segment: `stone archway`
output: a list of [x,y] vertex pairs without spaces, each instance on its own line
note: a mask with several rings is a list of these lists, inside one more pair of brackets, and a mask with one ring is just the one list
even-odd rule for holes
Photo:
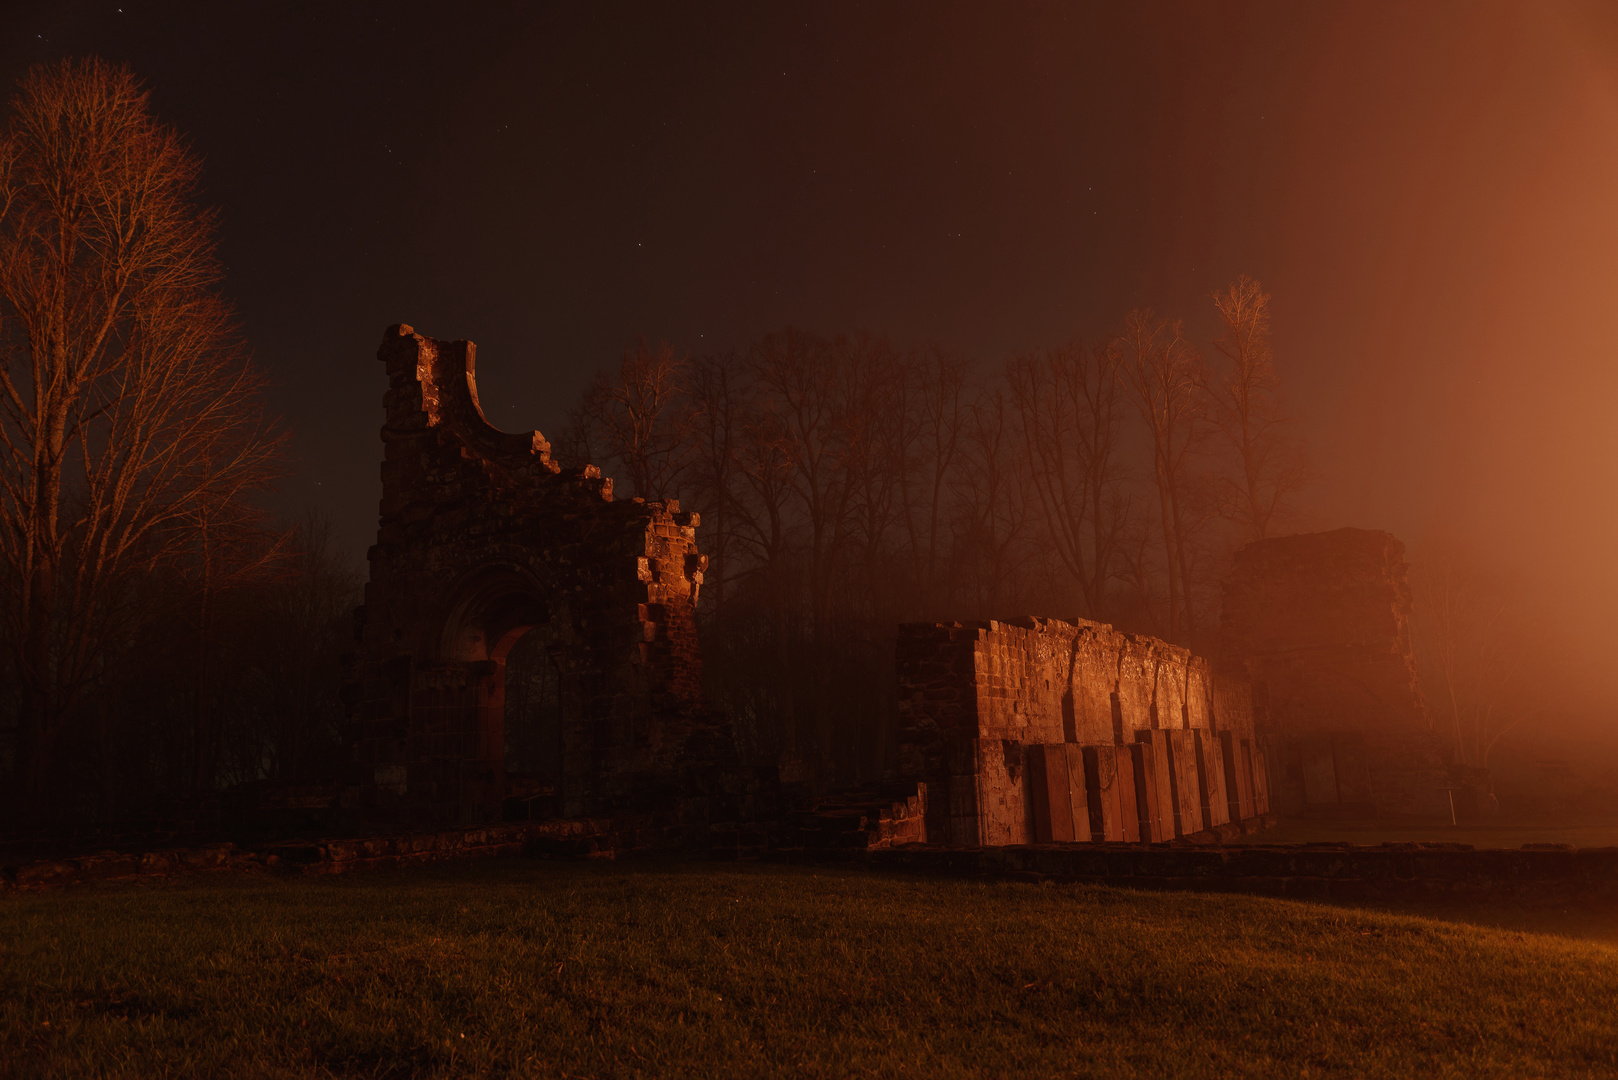
[[428,822],[480,822],[503,817],[507,794],[506,663],[526,638],[531,652],[543,634],[543,655],[556,670],[556,782],[548,812],[572,816],[615,812],[638,793],[661,789],[691,764],[690,746],[714,744],[699,704],[694,608],[706,560],[695,549],[696,514],[680,513],[678,503],[612,499],[612,484],[593,465],[565,471],[552,461],[542,435],[501,433],[486,422],[477,399],[474,345],[429,339],[399,325],[388,330],[378,356],[388,367],[380,523],[363,607],[357,614],[360,644],[346,689],[364,806],[377,817]]
[[[479,567],[455,581],[446,591],[435,664],[442,673],[464,667],[470,675],[464,698],[447,698],[431,687],[417,703],[424,723],[437,719],[439,736],[452,735],[457,724],[474,726],[464,737],[468,747],[475,741],[476,753],[463,763],[462,798],[457,817],[477,821],[516,817],[511,801],[521,801],[524,819],[556,817],[562,812],[562,797],[570,765],[575,788],[581,779],[582,762],[568,760],[563,746],[566,717],[578,717],[582,711],[577,685],[563,686],[562,671],[574,669],[577,651],[568,632],[572,623],[566,595],[535,573],[536,565],[518,555]],[[554,672],[550,753],[543,762],[513,761],[514,716],[510,661],[514,652],[520,662],[539,662]],[[465,710],[465,716],[434,716],[430,709],[447,707]],[[526,696],[519,685],[518,702]]]

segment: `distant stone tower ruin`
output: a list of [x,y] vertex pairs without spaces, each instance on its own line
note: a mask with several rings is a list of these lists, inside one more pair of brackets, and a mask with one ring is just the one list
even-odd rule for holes
[[[388,328],[378,354],[388,373],[379,530],[358,622],[359,646],[345,690],[364,812],[385,820],[450,823],[626,812],[665,799],[693,759],[713,760],[713,733],[700,709],[694,610],[705,562],[695,547],[696,514],[681,513],[676,502],[613,501],[612,482],[591,465],[565,472],[550,459],[548,443],[537,431],[510,435],[487,424],[478,402],[473,343],[434,340],[401,325]],[[508,662],[524,657],[521,680],[508,680]]]
[[1226,662],[1245,673],[1253,688],[1256,730],[1269,751],[1272,790],[1277,810],[1284,814],[1361,814],[1449,818],[1452,790],[1463,812],[1475,805],[1477,779],[1452,772],[1449,749],[1432,728],[1420,686],[1411,640],[1412,599],[1403,544],[1387,532],[1347,529],[1256,541],[1239,550],[1223,596],[1223,633]]

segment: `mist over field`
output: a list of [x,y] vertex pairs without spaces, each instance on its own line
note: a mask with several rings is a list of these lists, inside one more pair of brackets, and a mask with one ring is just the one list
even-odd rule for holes
[[[1534,812],[1588,814],[1618,806],[1614,625],[1618,593],[1613,290],[1618,286],[1618,23],[1602,4],[1020,6],[1010,10],[830,7],[485,11],[446,20],[429,6],[269,12],[202,5],[179,11],[74,3],[25,5],[9,14],[0,71],[9,87],[32,65],[92,53],[129,66],[202,162],[200,200],[217,210],[222,286],[292,441],[270,508],[280,528],[314,512],[334,571],[358,569],[375,535],[382,374],[373,358],[380,329],[402,320],[435,337],[476,340],[480,397],[490,421],[511,432],[537,426],[564,452],[590,453],[626,494],[705,500],[692,476],[642,477],[610,438],[581,443],[599,386],[641,353],[750,371],[792,331],[857,365],[894,362],[911,419],[958,374],[964,433],[999,392],[1008,434],[1020,429],[1010,371],[1041,358],[1105,349],[1141,311],[1180,332],[1214,387],[1230,367],[1214,297],[1247,275],[1267,294],[1274,408],[1305,471],[1267,532],[1385,528],[1409,547],[1426,693],[1434,716],[1498,772],[1503,796],[1557,776]],[[775,555],[761,554],[760,533],[704,513],[704,551],[737,529],[728,594],[759,605],[710,651],[713,669],[766,671],[748,657],[771,634],[831,635],[833,607],[859,625],[843,683],[867,716],[888,707],[884,627],[901,618],[1035,614],[1097,617],[1217,653],[1219,585],[1231,552],[1251,531],[1218,497],[1234,466],[1212,420],[1184,470],[1187,545],[1163,537],[1161,488],[1139,410],[1120,383],[1115,551],[1076,570],[1027,465],[954,453],[932,495],[876,469],[903,496],[838,508],[835,556],[820,569],[800,504]],[[1029,503],[1017,547],[995,554],[967,526],[991,475]],[[896,433],[874,406],[860,413],[882,438]]]

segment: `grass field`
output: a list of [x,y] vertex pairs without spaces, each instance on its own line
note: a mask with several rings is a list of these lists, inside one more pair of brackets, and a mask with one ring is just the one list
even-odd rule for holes
[[819,1076],[1574,1076],[1618,1074],[1618,946],[1572,935],[1611,925],[1618,912],[1527,913],[1525,923],[1553,933],[1514,930],[1512,912],[1493,912],[1492,925],[1243,897],[1138,893],[1079,886],[975,883],[781,867],[667,863],[578,864],[512,860],[318,880],[203,879],[0,898],[0,1069],[16,1076],[299,1076]]

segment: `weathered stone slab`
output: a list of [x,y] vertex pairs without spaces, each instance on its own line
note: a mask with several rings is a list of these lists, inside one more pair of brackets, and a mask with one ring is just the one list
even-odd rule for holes
[[1167,731],[1161,730],[1136,731],[1136,738],[1151,760],[1154,785],[1151,793],[1158,803],[1155,815],[1161,835],[1154,834],[1154,839],[1170,839],[1184,834],[1185,830],[1178,827],[1179,815],[1176,804],[1176,794],[1170,761],[1171,749]]
[[1027,772],[1032,818],[1033,841],[1037,843],[1071,842],[1073,838],[1073,826],[1072,815],[1066,795],[1067,781],[1065,755],[1049,754],[1050,744],[1034,744],[1027,748],[1028,755]]
[[1174,824],[1176,837],[1202,831],[1208,827],[1204,821],[1201,808],[1201,794],[1198,776],[1198,758],[1193,732],[1184,730],[1163,731],[1167,745],[1171,787],[1174,794]]
[[987,845],[1028,843],[1030,835],[1026,812],[1024,748],[1019,741],[1007,739],[975,739],[978,770],[976,777],[978,842]]
[[1101,745],[1082,748],[1090,823],[1091,839],[1132,842],[1140,840],[1138,807],[1134,783],[1133,757],[1129,746]]
[[1261,816],[1271,813],[1267,757],[1256,739],[1250,746],[1251,769],[1255,814]]
[[1242,821],[1254,816],[1251,776],[1250,746],[1248,740],[1241,739],[1235,732],[1224,731],[1218,733],[1220,764],[1223,772],[1230,820]]
[[1144,842],[1160,842],[1172,838],[1172,819],[1166,826],[1161,816],[1162,800],[1159,786],[1160,782],[1157,765],[1158,757],[1153,745],[1148,742],[1137,742],[1126,748],[1130,751],[1138,822],[1138,838]]
[[1192,733],[1197,756],[1199,788],[1199,804],[1205,828],[1215,829],[1231,820],[1218,741],[1213,737],[1214,733],[1199,730]]
[[1028,779],[1034,815],[1032,826],[1035,843],[1089,841],[1091,834],[1082,752],[1075,744],[1036,744],[1028,747]]

